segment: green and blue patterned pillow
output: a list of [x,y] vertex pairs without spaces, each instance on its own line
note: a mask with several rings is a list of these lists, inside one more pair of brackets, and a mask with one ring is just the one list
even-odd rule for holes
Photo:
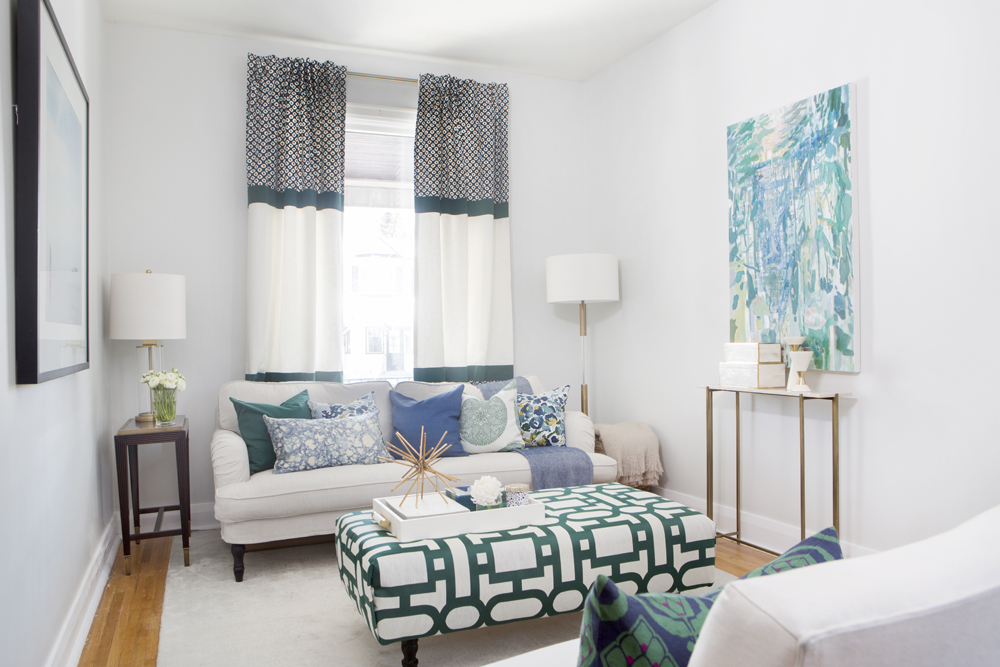
[[[712,606],[722,589],[714,589],[701,596],[665,593],[630,595],[623,592],[606,576],[600,574],[589,594],[584,607],[578,667],[645,667],[668,666],[685,667],[688,663],[698,636]],[[843,557],[837,533],[831,526],[799,543],[769,563],[745,575],[742,579],[755,578],[828,561],[838,560]]]
[[542,394],[517,394],[518,421],[524,443],[527,447],[542,446],[565,446],[565,408],[570,385],[565,386]]
[[516,402],[517,394],[516,380],[512,380],[487,400],[471,395],[463,396],[460,417],[460,432],[463,449],[470,454],[510,451],[523,448],[524,444],[519,426]]
[[376,407],[371,413],[334,419],[274,419],[264,415],[264,422],[269,432],[276,456],[274,467],[275,474],[354,464],[366,465],[379,463],[379,457],[389,458],[378,421],[379,411]]
[[310,399],[307,403],[313,419],[332,419],[366,414],[376,409],[374,390],[349,404],[345,405],[315,402]]

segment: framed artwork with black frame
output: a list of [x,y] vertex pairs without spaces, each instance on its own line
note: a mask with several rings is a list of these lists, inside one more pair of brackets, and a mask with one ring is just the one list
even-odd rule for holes
[[88,240],[89,98],[49,0],[17,0],[17,55],[15,237],[15,306],[17,383],[37,384],[89,368],[89,277]]

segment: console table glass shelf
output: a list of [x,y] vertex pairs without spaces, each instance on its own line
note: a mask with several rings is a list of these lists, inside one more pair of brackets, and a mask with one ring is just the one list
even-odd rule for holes
[[736,531],[728,533],[718,533],[719,537],[769,553],[779,555],[775,551],[741,540],[741,425],[740,394],[745,393],[798,399],[799,413],[800,513],[800,527],[801,539],[805,539],[805,497],[805,402],[814,400],[829,401],[831,405],[832,453],[833,526],[840,534],[839,491],[839,402],[841,397],[850,397],[850,393],[814,392],[790,392],[783,389],[757,389],[710,385],[706,387],[706,447],[707,469],[707,516],[713,519],[714,463],[714,416],[713,397],[715,392],[726,392],[735,394],[736,456]]

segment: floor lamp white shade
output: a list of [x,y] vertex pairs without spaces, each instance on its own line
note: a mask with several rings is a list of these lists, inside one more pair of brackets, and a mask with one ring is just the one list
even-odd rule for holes
[[619,301],[618,259],[615,255],[599,253],[586,253],[552,256],[546,259],[547,303],[579,303],[582,370],[581,395],[581,408],[584,413],[589,412],[588,389],[586,371],[586,304]]
[[618,260],[614,254],[591,253],[560,255],[548,257],[546,261],[547,295],[547,303],[611,302],[619,300]]
[[[186,338],[186,312],[185,279],[183,275],[147,273],[112,274],[111,279],[110,318],[110,338],[116,340],[139,340],[143,343],[136,349],[144,351],[147,358],[149,371],[158,370],[159,362],[154,361],[154,352],[158,357],[161,347],[156,340]],[[139,383],[139,414],[135,417],[138,422],[155,422],[152,408],[152,389],[147,390]],[[145,393],[149,393],[149,411],[143,411]],[[143,372],[140,362],[139,373]]]

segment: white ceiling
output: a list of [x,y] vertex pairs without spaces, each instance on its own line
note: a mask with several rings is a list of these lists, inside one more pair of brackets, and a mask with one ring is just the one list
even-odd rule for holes
[[103,0],[105,17],[112,22],[223,35],[249,35],[304,40],[353,49],[472,63],[500,69],[573,80],[586,80],[701,11],[717,0]]

